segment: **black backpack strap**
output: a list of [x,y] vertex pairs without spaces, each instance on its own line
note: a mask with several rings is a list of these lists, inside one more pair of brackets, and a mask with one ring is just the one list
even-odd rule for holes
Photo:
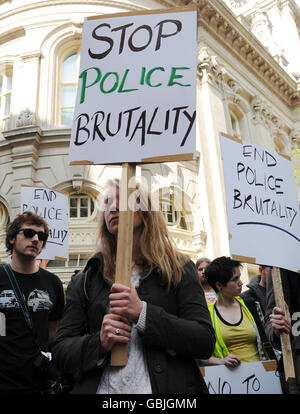
[[32,331],[33,329],[33,324],[28,309],[24,300],[24,298],[14,273],[10,265],[11,264],[8,264],[2,267],[7,276],[11,284],[16,298],[23,313],[26,322],[28,326]]

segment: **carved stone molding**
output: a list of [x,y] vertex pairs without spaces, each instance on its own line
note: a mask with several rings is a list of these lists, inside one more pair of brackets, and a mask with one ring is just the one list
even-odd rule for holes
[[21,111],[16,120],[16,127],[21,127],[33,125],[35,124],[35,116],[33,112],[28,109]]
[[265,84],[284,102],[291,107],[300,105],[300,93],[297,89],[297,84],[272,57],[265,49],[261,43],[257,41],[256,37],[245,28],[226,7],[222,2],[211,0],[196,0],[198,7],[198,23],[221,44],[252,73]]
[[272,135],[275,135],[281,131],[283,127],[283,125],[279,118],[273,113],[272,109],[262,98],[262,97],[257,95],[251,100],[252,120],[254,124],[260,123],[271,129]]
[[224,67],[220,67],[216,56],[209,55],[208,48],[204,47],[199,50],[198,56],[198,60],[197,71],[200,78],[203,79],[206,75],[208,80],[209,80],[216,86],[223,89],[224,77],[226,73],[226,69]]
[[291,140],[292,145],[292,149],[300,149],[300,126],[298,129],[294,129],[290,132],[289,136]]
[[75,192],[81,192],[83,185],[83,178],[78,174],[74,174],[74,175],[72,179],[72,186]]
[[[233,79],[230,78],[226,81],[224,91],[225,91],[225,95],[228,101],[230,101],[236,105],[241,105],[242,103],[244,107],[245,105],[245,100],[241,95],[242,91],[242,87],[241,86],[238,82]],[[247,111],[248,109],[248,104],[246,103]]]

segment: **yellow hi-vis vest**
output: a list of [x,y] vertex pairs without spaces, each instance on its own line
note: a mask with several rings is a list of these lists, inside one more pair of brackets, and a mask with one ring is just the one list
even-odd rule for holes
[[[218,317],[216,315],[216,310],[214,306],[215,304],[213,303],[209,305],[208,304],[208,308],[211,316],[212,324],[214,328],[216,335],[216,343],[215,348],[213,354],[213,356],[220,358],[223,358],[229,355],[230,353],[227,347],[224,342],[219,329]],[[258,335],[258,331],[253,317],[251,313],[244,303],[243,299],[239,297],[235,297],[235,298],[241,305],[252,322],[254,326],[256,333],[256,335]],[[259,340],[260,342],[260,338],[256,338]]]

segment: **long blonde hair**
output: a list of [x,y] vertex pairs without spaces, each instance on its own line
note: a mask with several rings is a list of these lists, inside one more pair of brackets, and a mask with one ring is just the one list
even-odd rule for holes
[[[189,260],[189,258],[180,253],[175,246],[173,241],[169,235],[165,218],[160,210],[156,211],[152,209],[151,200],[148,193],[140,183],[136,182],[136,191],[138,192],[139,204],[141,206],[142,220],[143,224],[139,241],[140,255],[136,263],[140,265],[150,273],[156,266],[160,269],[163,275],[167,280],[169,290],[172,282],[176,288],[182,278],[182,268]],[[100,215],[100,221],[99,232],[97,240],[97,248],[102,252],[104,260],[104,276],[111,285],[114,281],[116,263],[117,237],[108,232],[104,217],[104,207]],[[120,183],[118,179],[113,180],[109,180],[107,187],[119,187]]]

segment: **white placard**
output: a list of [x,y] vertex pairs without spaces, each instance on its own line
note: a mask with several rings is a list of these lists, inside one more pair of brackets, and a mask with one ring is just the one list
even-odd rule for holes
[[201,369],[210,394],[282,394],[282,390],[278,373],[276,373],[276,368],[272,368],[272,365],[275,365],[275,361],[269,361],[265,362],[255,362],[243,363],[233,369],[229,368],[224,365],[206,367]]
[[220,139],[225,182],[228,222],[230,237],[230,251],[232,256],[241,256],[245,262],[253,262],[259,264],[274,266],[291,270],[296,272],[300,270],[300,218],[296,187],[293,172],[292,164],[290,160],[276,152],[248,142],[236,140],[231,137],[220,134]]
[[128,162],[136,163],[149,161],[155,157],[175,156],[179,159],[196,158],[196,78],[197,56],[197,15],[195,5],[190,7],[131,14],[127,13],[85,18],[83,27],[80,70],[70,146],[70,164],[114,164]]
[[48,259],[63,258],[67,259],[69,256],[69,251],[68,244],[69,240],[68,233],[68,197],[67,195],[48,188],[40,187],[21,186],[21,212],[30,211],[42,217],[47,223],[49,227],[49,235],[46,246],[42,251],[38,257],[38,259]]

